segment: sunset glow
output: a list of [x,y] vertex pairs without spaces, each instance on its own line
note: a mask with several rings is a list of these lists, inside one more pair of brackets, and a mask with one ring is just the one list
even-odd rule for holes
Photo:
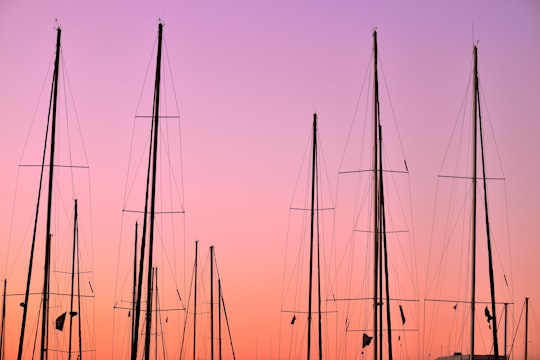
[[[295,359],[305,357],[305,332],[293,333],[305,325],[308,224],[305,211],[309,182],[312,114],[318,114],[320,216],[323,277],[325,352],[326,359],[371,358],[371,348],[361,349],[361,330],[370,329],[371,303],[344,304],[336,298],[371,296],[371,186],[369,173],[348,177],[342,173],[370,168],[372,145],[372,31],[378,31],[384,165],[397,173],[387,176],[388,215],[393,296],[402,300],[404,315],[396,308],[391,313],[402,333],[395,332],[395,359],[430,359],[468,349],[467,311],[469,254],[467,239],[470,220],[458,220],[471,206],[466,182],[448,183],[439,176],[463,174],[470,170],[470,84],[473,44],[478,46],[482,109],[486,123],[486,151],[489,167],[490,214],[494,236],[498,302],[510,304],[507,348],[515,359],[523,359],[524,337],[523,301],[529,297],[529,359],[540,359],[540,270],[538,237],[540,158],[538,143],[540,136],[540,4],[534,1],[380,2],[235,1],[223,3],[93,1],[89,2],[9,0],[0,3],[0,66],[1,142],[0,275],[7,280],[5,358],[16,358],[33,225],[47,117],[55,51],[56,28],[62,28],[62,51],[59,89],[57,165],[74,165],[78,168],[58,167],[55,173],[52,228],[54,292],[69,293],[72,246],[74,198],[79,207],[81,293],[87,294],[80,307],[86,311],[84,329],[91,359],[123,359],[129,357],[135,221],[141,226],[149,148],[158,23],[164,24],[163,68],[158,176],[155,262],[158,279],[162,338],[168,358],[192,358],[194,257],[198,240],[197,357],[210,359],[210,262],[219,276],[235,354],[238,359]],[[477,307],[478,353],[491,351],[483,304]],[[488,300],[484,241],[478,255],[478,301]],[[29,312],[28,347],[34,346],[40,295],[36,294]],[[43,271],[44,220],[40,220],[34,271]],[[67,298],[51,304],[50,324],[68,303]],[[50,336],[51,349],[65,347],[66,332]],[[224,358],[232,359],[229,335],[222,331]],[[31,292],[41,292],[42,275],[34,275]],[[456,299],[447,306],[432,299]],[[215,260],[210,259],[209,246],[215,248]],[[502,304],[497,315],[502,325]]]

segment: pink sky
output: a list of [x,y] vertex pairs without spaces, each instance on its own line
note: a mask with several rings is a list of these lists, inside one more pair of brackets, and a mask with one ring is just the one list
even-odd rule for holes
[[[420,299],[424,298],[437,178],[450,136],[469,78],[473,40],[478,40],[482,88],[504,170],[507,204],[492,202],[496,213],[507,205],[516,320],[525,296],[531,299],[530,357],[540,357],[539,313],[540,287],[538,281],[540,244],[535,226],[540,218],[538,182],[540,175],[540,152],[538,148],[540,109],[540,5],[532,0],[515,3],[488,1],[440,3],[424,2],[306,2],[258,2],[242,1],[205,3],[96,1],[83,3],[64,1],[39,2],[6,0],[0,3],[0,46],[1,50],[0,84],[2,164],[0,219],[0,237],[8,240],[12,221],[13,199],[21,156],[42,86],[46,104],[50,83],[49,67],[54,55],[56,18],[61,25],[63,54],[90,169],[92,228],[84,228],[92,241],[95,297],[96,359],[112,357],[111,324],[115,296],[118,250],[133,225],[121,216],[134,115],[149,114],[148,95],[136,110],[146,70],[150,66],[146,87],[153,82],[153,47],[160,17],[165,24],[164,35],[181,117],[184,194],[186,215],[185,250],[177,248],[181,283],[190,280],[194,241],[198,239],[202,265],[211,244],[215,246],[237,358],[278,358],[281,297],[289,208],[302,157],[309,136],[313,112],[318,112],[320,136],[333,192],[348,132],[372,48],[372,29],[378,27],[380,56],[408,164]],[[37,172],[21,170],[17,209],[26,216],[33,212]],[[28,252],[24,247],[14,263],[13,244],[7,257],[7,240],[0,241],[2,275],[8,279],[26,271]],[[35,118],[34,134],[22,159],[38,162],[47,110],[42,104]],[[10,355],[19,332],[20,307],[11,299],[8,327]],[[29,217],[14,218],[12,238],[28,229]],[[120,272],[125,272],[131,258],[121,258]],[[515,356],[522,354],[522,343],[516,343]],[[79,196],[88,191],[88,184],[82,184]],[[402,151],[393,143],[388,151]]]

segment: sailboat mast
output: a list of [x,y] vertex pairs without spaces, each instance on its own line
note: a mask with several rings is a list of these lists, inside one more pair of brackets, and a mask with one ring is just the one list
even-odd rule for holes
[[46,225],[46,244],[45,251],[44,274],[43,289],[42,293],[43,301],[42,305],[41,344],[41,349],[40,360],[48,358],[47,348],[48,336],[48,303],[50,276],[51,231],[52,211],[52,196],[53,188],[54,166],[55,141],[56,131],[57,94],[58,90],[58,82],[60,55],[60,43],[61,29],[57,28],[57,40],[56,51],[55,68],[53,78],[53,95],[52,112],[51,135],[48,188],[47,216]]
[[311,350],[311,331],[312,309],[312,300],[313,278],[313,255],[314,237],[315,193],[316,184],[317,162],[317,116],[315,112],[313,116],[313,137],[312,160],[312,179],[311,183],[312,187],[311,192],[311,207],[310,244],[310,251],[309,274],[309,283],[308,306],[308,318],[307,351],[307,360],[310,360]]
[[378,137],[379,119],[378,114],[379,110],[378,87],[378,80],[377,59],[378,55],[377,40],[377,31],[373,30],[373,64],[374,70],[373,116],[373,203],[373,225],[374,247],[374,264],[373,269],[374,273],[373,304],[373,328],[374,334],[373,338],[374,344],[374,360],[378,360],[378,319],[379,307],[378,303],[379,279],[379,216],[378,205],[379,201],[378,158]]
[[224,298],[222,293],[221,298],[221,302],[223,310],[223,314],[224,314],[227,327],[227,329],[229,337],[229,342],[231,347],[232,355],[233,360],[236,360],[236,358],[233,344],[230,327],[226,310],[226,308]]
[[131,335],[133,340],[134,333],[138,331],[135,327],[135,317],[136,319],[135,312],[136,308],[135,304],[136,304],[137,281],[137,259],[138,237],[138,222],[136,222],[135,225],[134,251],[133,274],[133,278],[132,301],[132,307],[131,311],[132,325]]
[[74,296],[75,269],[75,262],[77,245],[78,227],[77,223],[78,221],[78,212],[77,199],[75,199],[74,204],[74,216],[73,239],[72,259],[71,278],[71,283],[70,304],[70,308],[69,317],[70,321],[69,326],[69,336],[68,355],[68,359],[71,359],[72,347],[72,336],[73,318],[74,314],[73,310]]
[[[149,160],[149,164],[147,172],[146,191],[142,233],[141,240],[141,246],[139,264],[139,268],[134,270],[136,273],[138,270],[138,278],[135,286],[137,294],[134,300],[135,305],[133,328],[132,327],[131,350],[131,360],[137,360],[137,355],[139,340],[139,327],[141,312],[141,304],[142,290],[144,266],[147,225],[148,219],[147,215],[148,205],[148,192],[150,176],[150,164],[151,154],[150,152]],[[153,123],[151,132],[153,132]]]
[[[81,316],[82,318],[81,311],[81,304],[80,277],[80,268],[79,253],[78,238],[78,234],[77,235],[77,271],[76,269],[77,275],[77,295],[78,293],[77,299],[78,303],[77,307],[78,311],[78,330],[79,350],[79,354],[77,360],[82,360],[82,348],[83,350],[82,341],[82,337]],[[77,232],[78,233],[78,229]]]
[[527,296],[525,299],[525,308],[526,312],[525,319],[525,347],[524,360],[528,360],[528,327],[529,309],[528,305],[529,301],[529,299]]
[[194,279],[194,316],[193,337],[193,360],[196,360],[196,329],[197,307],[197,275],[198,253],[198,241],[196,241],[195,244],[195,250]]
[[155,294],[156,312],[155,333],[155,338],[154,336],[155,344],[154,351],[155,353],[155,357],[153,357],[157,360],[158,358],[158,324],[159,308],[159,304],[158,283],[158,268],[154,266],[153,277],[153,287],[155,287]]
[[221,324],[222,326],[221,310],[222,298],[220,277],[217,281],[218,283],[218,359],[221,360],[222,358],[222,329]]
[[[320,247],[319,224],[319,213],[318,208],[319,210],[318,204],[319,206],[318,191],[317,193],[316,203],[317,229],[317,274],[318,284],[317,288],[318,300],[318,338],[319,356],[319,360],[322,360],[323,353],[322,342],[322,307],[321,288],[320,253]],[[318,187],[318,182],[316,186]]]
[[[389,278],[388,263],[387,238],[386,233],[386,222],[384,196],[383,174],[382,153],[382,129],[379,124],[379,171],[380,177],[379,181],[380,187],[380,215],[381,219],[380,221],[381,227],[382,253],[381,262],[384,261],[384,265],[386,305],[386,315],[388,338],[388,359],[393,360],[392,336],[390,302]],[[382,328],[382,320],[380,323]],[[381,274],[381,281],[382,279],[382,272]],[[381,309],[381,316],[382,314],[382,307]],[[382,349],[381,351],[381,357],[382,355]]]
[[508,303],[504,303],[504,318],[505,316],[504,323],[504,360],[507,360],[507,331],[508,313]]
[[492,327],[493,346],[495,359],[498,359],[499,351],[497,330],[495,286],[492,254],[491,237],[487,196],[487,186],[484,147],[482,121],[480,102],[480,97],[478,85],[478,81],[476,81],[477,87],[475,92],[478,109],[478,117],[481,148],[482,174],[484,197],[484,209],[486,232],[488,263],[488,269],[490,284],[491,306],[491,313],[493,314]]
[[478,83],[477,60],[477,47],[474,45],[473,52],[473,120],[473,126],[472,173],[472,233],[471,256],[471,307],[470,352],[470,359],[474,360],[475,323],[476,284],[476,224],[477,202],[477,134],[478,130],[477,119],[477,99]]
[[6,305],[6,295],[7,279],[4,279],[3,302],[2,300],[2,316],[0,332],[0,360],[4,358],[4,346],[5,326]]
[[161,64],[162,34],[163,25],[161,22],[158,27],[158,45],[156,65],[156,71],[154,93],[153,120],[152,163],[152,183],[150,203],[150,218],[149,241],[148,266],[147,297],[146,322],[145,347],[145,359],[149,360],[150,354],[150,341],[152,317],[152,275],[153,251],[155,207],[157,162],[158,137],[159,131],[159,112],[160,90]]
[[214,318],[213,299],[214,301],[213,294],[213,271],[214,247],[210,245],[210,315],[211,347],[211,355],[210,360],[214,360]]

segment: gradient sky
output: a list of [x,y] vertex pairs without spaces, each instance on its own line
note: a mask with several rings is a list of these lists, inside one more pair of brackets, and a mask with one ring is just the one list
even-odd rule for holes
[[[378,29],[380,54],[409,169],[418,264],[420,296],[423,296],[437,179],[447,143],[469,80],[473,41],[478,41],[481,81],[506,180],[508,220],[511,249],[515,310],[518,314],[525,296],[531,297],[531,308],[539,309],[540,242],[538,238],[540,158],[537,142],[540,137],[540,4],[535,1],[382,2],[242,1],[201,3],[166,1],[48,1],[40,2],[3,0],[0,4],[0,100],[3,129],[0,133],[2,174],[1,181],[0,238],[9,239],[18,166],[42,86],[46,99],[50,80],[47,74],[54,52],[56,20],[63,30],[63,52],[91,174],[92,232],[95,271],[97,346],[96,358],[103,359],[111,355],[111,328],[105,325],[113,313],[116,268],[124,189],[134,116],[154,44],[159,19],[163,20],[165,39],[182,121],[182,148],[186,218],[186,268],[190,271],[194,240],[200,240],[201,253],[215,245],[228,303],[237,358],[276,358],[279,335],[280,300],[289,207],[314,112],[319,113],[319,128],[329,174],[335,179],[371,51],[373,27]],[[537,310],[530,340],[530,355],[540,357],[540,337]],[[6,259],[7,241],[1,240],[1,268],[14,268]],[[18,271],[25,271],[27,252],[22,253]],[[46,112],[36,114],[36,123],[45,122]],[[12,316],[19,321],[19,306],[13,305]],[[32,195],[28,195],[28,209],[34,208]]]

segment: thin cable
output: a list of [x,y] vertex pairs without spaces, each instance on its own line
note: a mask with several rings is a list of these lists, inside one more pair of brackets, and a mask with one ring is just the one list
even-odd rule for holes
[[[31,130],[34,126],[34,122],[36,119],[39,106],[45,89],[45,85],[48,84],[49,76],[52,66],[53,66],[55,57],[53,52],[51,56],[48,68],[46,75],[43,80],[41,88],[38,96],[38,100],[34,109],[33,115],[31,120],[20,156],[19,160],[19,164],[22,164],[23,158],[29,141]],[[13,227],[15,215],[15,206],[17,202],[17,197],[19,185],[20,167],[18,167],[15,185],[10,222],[7,247],[4,270],[4,279],[11,277],[11,273],[15,270],[10,270],[8,275],[8,257],[10,257],[11,240],[13,235]],[[47,126],[46,135],[48,131],[48,124]],[[17,255],[16,259],[19,257]]]

